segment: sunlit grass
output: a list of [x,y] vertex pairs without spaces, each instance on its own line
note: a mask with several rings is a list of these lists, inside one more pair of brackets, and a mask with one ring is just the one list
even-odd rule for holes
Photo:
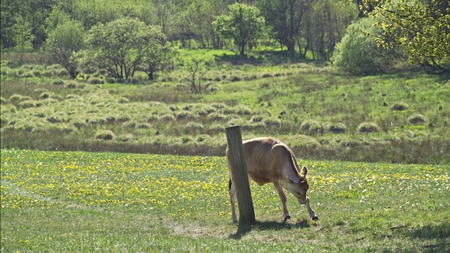
[[[310,221],[305,208],[297,204],[293,196],[288,195],[288,207],[292,215],[292,220],[282,224],[281,204],[273,186],[258,187],[255,183],[251,187],[257,222],[253,227],[242,228],[232,223],[228,195],[228,175],[225,157],[213,157],[67,152],[50,152],[1,149],[1,174],[2,252],[46,251],[53,249],[68,251],[84,251],[99,250],[125,252],[137,247],[142,251],[196,251],[209,249],[215,251],[244,250],[248,247],[268,252],[300,249],[299,241],[308,245],[303,251],[379,250],[382,244],[382,249],[416,251],[431,248],[437,252],[448,249],[450,208],[450,167],[446,166],[383,164],[298,160],[301,164],[309,167],[310,197],[312,206],[320,217],[320,222]],[[233,239],[241,239],[245,244]],[[282,242],[282,247],[275,242]]]

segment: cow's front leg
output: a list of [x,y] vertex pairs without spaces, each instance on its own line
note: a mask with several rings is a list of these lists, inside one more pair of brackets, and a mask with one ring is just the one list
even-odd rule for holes
[[309,200],[308,196],[306,199],[306,202],[302,203],[301,203],[299,199],[299,203],[301,204],[305,204],[306,207],[310,217],[315,221],[319,220],[319,217],[315,214],[314,210],[310,207]]
[[278,194],[283,206],[284,220],[284,222],[291,218],[291,217],[286,205],[287,199],[285,194],[280,184],[274,182],[274,185],[278,193]]

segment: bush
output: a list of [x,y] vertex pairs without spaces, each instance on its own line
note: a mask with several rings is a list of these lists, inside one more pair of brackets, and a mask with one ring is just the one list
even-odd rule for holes
[[408,109],[408,105],[406,103],[400,102],[398,102],[396,103],[391,106],[391,110],[396,111],[401,111],[406,110]]
[[333,64],[340,68],[344,71],[356,75],[365,75],[385,72],[393,67],[395,57],[398,58],[398,49],[386,49],[377,46],[376,38],[381,35],[381,28],[377,26],[372,26],[375,20],[370,18],[363,18],[347,27],[346,33],[340,42],[336,45],[332,60]]
[[315,132],[320,132],[322,131],[322,127],[318,121],[312,120],[304,120],[300,126],[300,129],[303,131],[312,133]]
[[106,140],[110,140],[114,139],[115,135],[114,134],[111,130],[101,130],[97,132],[95,136],[96,139]]
[[331,124],[328,128],[329,132],[337,134],[344,133],[346,132],[346,127],[345,125],[341,123],[336,123],[338,124]]
[[90,78],[89,78],[87,82],[91,84],[104,84],[105,82],[106,81],[98,77],[92,77]]
[[379,128],[377,124],[372,122],[363,122],[358,126],[357,131],[361,133],[367,133],[378,132],[379,130]]
[[413,125],[420,125],[425,123],[425,121],[426,121],[424,116],[420,114],[417,114],[413,115],[409,117],[408,118],[408,122]]

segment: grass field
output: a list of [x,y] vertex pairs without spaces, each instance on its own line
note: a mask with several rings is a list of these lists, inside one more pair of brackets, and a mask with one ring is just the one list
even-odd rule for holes
[[312,63],[296,62],[283,52],[262,52],[247,58],[240,58],[225,50],[184,50],[180,62],[194,58],[215,61],[201,81],[201,93],[192,93],[189,74],[181,63],[172,71],[158,74],[156,81],[148,81],[139,72],[134,79],[126,81],[110,78],[102,71],[82,73],[74,80],[70,80],[65,70],[58,65],[45,62],[39,65],[34,61],[18,66],[13,57],[2,59],[1,80],[1,136],[2,148],[77,151],[97,151],[194,155],[222,155],[226,145],[224,127],[240,125],[245,139],[260,136],[274,136],[291,146],[296,154],[312,160],[334,160],[399,163],[444,164],[450,163],[450,104],[448,98],[450,91],[450,82],[443,77],[419,73],[400,73],[361,77],[349,76],[330,66],[319,66]]
[[288,196],[288,207],[293,218],[284,224],[280,200],[271,185],[260,187],[253,183],[251,187],[257,223],[250,225],[232,223],[227,190],[227,170],[225,157],[217,157],[69,152],[53,152],[10,149],[1,149],[1,252],[8,252],[446,252],[450,251],[450,165],[410,165],[303,160],[298,156],[299,164],[309,166],[310,196],[312,206],[321,219],[317,222],[310,220],[304,207],[297,204],[293,196]]

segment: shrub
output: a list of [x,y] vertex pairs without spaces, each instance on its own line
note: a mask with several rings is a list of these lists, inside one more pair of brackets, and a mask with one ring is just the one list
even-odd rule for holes
[[243,105],[239,105],[234,108],[234,109],[237,114],[242,115],[251,115],[251,110],[247,107]]
[[104,84],[105,82],[106,81],[98,77],[92,77],[88,79],[87,82],[91,84]]
[[177,120],[183,120],[188,118],[190,114],[190,112],[186,111],[181,111],[177,113],[175,117],[176,117]]
[[336,123],[338,124],[331,124],[328,128],[329,132],[337,134],[344,133],[346,132],[346,128],[347,128],[344,124],[340,123]]
[[97,132],[95,136],[96,139],[106,140],[110,140],[114,139],[115,135],[114,134],[111,130],[101,130]]
[[[377,26],[372,26],[375,20],[370,18],[363,18],[347,27],[346,33],[340,42],[336,45],[332,60],[333,64],[341,68],[346,72],[357,75],[364,75],[380,73],[390,69],[393,65],[393,61],[398,55],[396,52],[397,49],[386,49],[377,46],[376,38],[381,36],[381,28]],[[365,35],[361,30],[371,35],[369,36]]]
[[66,88],[70,89],[74,89],[78,87],[78,83],[74,81],[71,81],[66,84]]
[[22,101],[18,104],[20,107],[25,109],[26,108],[37,107],[41,105],[40,103],[37,103],[37,101],[31,100],[24,100],[26,101]]
[[379,128],[377,124],[372,122],[363,122],[357,127],[357,131],[361,133],[367,133],[378,132],[379,130]]
[[53,85],[63,85],[64,83],[64,81],[60,79],[56,80],[54,80],[53,83]]
[[272,77],[272,74],[268,73],[264,73],[262,76],[262,78],[267,78]]
[[153,114],[149,116],[148,115],[147,122],[151,123],[154,122],[158,122],[160,120],[159,116]]
[[195,122],[189,122],[186,124],[186,128],[188,129],[195,130],[202,130],[204,128],[203,124]]
[[279,119],[275,118],[267,118],[263,120],[264,124],[268,127],[277,127],[281,126],[281,121]]
[[210,120],[215,121],[221,121],[226,119],[227,117],[224,115],[223,114],[214,112],[214,113],[209,114],[207,118]]
[[126,122],[125,121],[122,125],[123,128],[136,128],[136,124],[137,126],[136,122],[130,121]]
[[391,106],[391,110],[396,111],[401,111],[406,110],[408,109],[408,105],[405,103],[401,102],[397,102]]
[[260,115],[256,115],[254,116],[249,120],[254,123],[258,122],[262,122],[264,118],[264,117]]
[[19,94],[15,94],[10,97],[9,96],[9,101],[14,102],[18,102],[16,103],[21,102],[27,100],[31,100],[31,97],[27,96],[23,96]]
[[426,121],[424,116],[420,114],[415,114],[408,117],[408,122],[413,125],[420,125],[425,123],[425,121]]
[[148,129],[152,126],[148,123],[140,122],[142,123],[137,124],[137,128],[140,129]]
[[316,132],[321,130],[321,126],[319,122],[314,120],[304,120],[300,126],[300,128],[302,131],[309,132]]
[[160,117],[161,120],[166,122],[175,120],[175,117],[171,114],[165,114],[161,116]]

